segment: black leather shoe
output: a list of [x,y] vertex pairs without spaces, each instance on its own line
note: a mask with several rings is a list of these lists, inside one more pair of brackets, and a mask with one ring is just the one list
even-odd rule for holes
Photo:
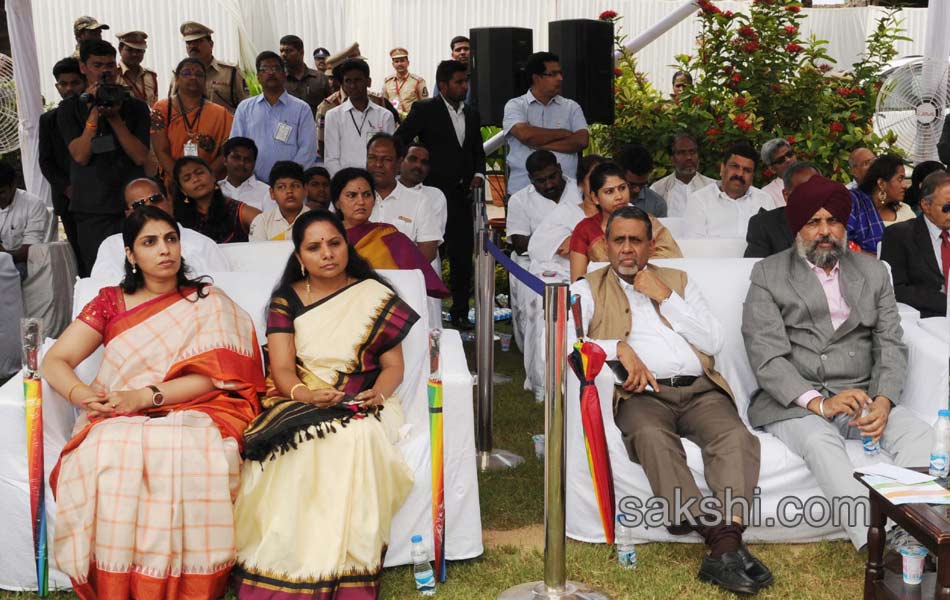
[[766,565],[751,553],[745,544],[742,544],[737,552],[742,559],[746,574],[762,588],[770,586],[774,581],[772,573]]
[[701,581],[713,583],[727,590],[737,594],[755,595],[761,587],[746,574],[742,558],[738,552],[728,552],[717,558],[713,558],[709,555],[704,556],[698,576]]

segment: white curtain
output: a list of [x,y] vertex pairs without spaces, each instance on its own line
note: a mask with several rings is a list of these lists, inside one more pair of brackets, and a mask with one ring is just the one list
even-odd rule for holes
[[50,189],[39,168],[38,157],[38,139],[39,117],[44,109],[40,91],[40,79],[36,48],[37,40],[34,30],[33,15],[30,0],[6,0],[5,7],[14,63],[14,71],[17,104],[19,116],[19,135],[24,181],[26,189],[44,200],[48,207],[52,207]]

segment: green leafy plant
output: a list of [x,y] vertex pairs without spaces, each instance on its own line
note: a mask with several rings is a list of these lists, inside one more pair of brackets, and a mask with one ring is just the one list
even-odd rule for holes
[[[704,157],[703,172],[718,178],[718,157],[733,143],[745,139],[757,147],[769,139],[782,136],[792,143],[800,159],[814,161],[826,175],[841,181],[848,181],[847,157],[854,148],[864,145],[876,151],[894,151],[895,134],[876,135],[872,124],[881,71],[896,54],[894,43],[904,39],[896,11],[882,15],[867,41],[865,55],[846,72],[835,72],[834,61],[826,52],[827,42],[812,36],[806,39],[801,35],[801,3],[788,0],[753,0],[748,13],[724,11],[708,0],[700,0],[702,28],[695,53],[675,56],[675,67],[691,74],[695,82],[675,100],[664,98],[636,68],[636,60],[623,46],[624,36],[618,35],[615,41],[620,55],[615,73],[616,120],[612,126],[592,126],[592,150],[611,155],[621,144],[636,140],[652,151],[657,168],[652,176],[661,177],[670,171],[669,141],[676,132],[687,130],[699,137]],[[617,22],[621,18],[609,10],[600,18]],[[759,183],[774,176],[764,168]]]

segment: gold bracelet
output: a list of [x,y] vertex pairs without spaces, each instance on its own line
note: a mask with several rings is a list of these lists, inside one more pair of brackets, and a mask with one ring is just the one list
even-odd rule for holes
[[76,388],[81,385],[85,384],[81,381],[80,381],[76,383],[69,389],[67,396],[67,401],[72,404],[73,403],[71,397]]
[[305,384],[301,382],[292,387],[290,392],[289,397],[291,400],[296,401],[293,395],[295,390],[299,387],[302,387],[307,388],[306,384]]

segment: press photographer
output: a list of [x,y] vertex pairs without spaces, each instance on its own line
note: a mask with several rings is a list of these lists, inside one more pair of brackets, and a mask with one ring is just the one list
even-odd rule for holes
[[77,240],[83,265],[93,265],[101,240],[119,231],[124,211],[122,190],[128,181],[145,176],[144,167],[148,156],[150,110],[145,103],[129,95],[126,90],[117,84],[118,74],[115,49],[110,43],[100,40],[88,40],[80,44],[80,68],[89,83],[85,93],[65,99],[58,110],[58,125],[71,156],[70,177],[73,193],[69,208],[77,224]]

